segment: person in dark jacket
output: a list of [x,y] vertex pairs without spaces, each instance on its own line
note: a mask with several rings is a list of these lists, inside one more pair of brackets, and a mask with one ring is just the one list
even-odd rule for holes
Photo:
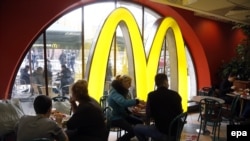
[[233,84],[233,83],[236,78],[236,74],[232,73],[226,78],[228,79],[225,79],[221,82],[220,87],[219,97],[223,99],[223,101],[224,99],[226,104],[231,104],[231,103],[233,99],[232,97],[226,95],[226,94],[234,91],[236,87]]
[[69,68],[66,67],[66,65],[62,65],[61,67],[62,69],[60,75],[61,86],[60,86],[62,93],[63,97],[65,94],[69,94],[69,89],[68,85],[72,84],[74,81],[74,77],[73,79],[72,74]]
[[[157,88],[156,90],[149,93],[148,96],[146,106],[146,114],[148,118],[153,120],[155,124],[151,125],[147,125],[139,124],[134,127],[134,130],[135,134],[139,141],[145,141],[149,137],[153,138],[155,140],[164,140],[166,139],[168,135],[168,131],[170,123],[175,117],[183,112],[182,106],[181,102],[182,100],[179,94],[175,91],[168,89],[169,85],[168,83],[168,79],[166,74],[157,74],[155,77],[155,81]],[[175,132],[174,132],[169,136],[175,136]],[[173,132],[177,129],[172,129]]]
[[27,65],[26,64],[25,68],[21,69],[20,74],[21,74],[20,77],[20,83],[23,84],[30,84],[30,76],[29,71],[30,67]]
[[[108,135],[107,137],[108,131],[105,122],[104,116],[100,106],[99,105],[94,99],[89,96],[88,91],[88,85],[86,81],[84,80],[78,80],[77,82],[73,84],[72,89],[72,98],[71,96],[70,101],[72,108],[73,114],[71,118],[67,121],[66,126],[67,126],[67,130],[66,132],[68,136],[70,141],[107,141]],[[78,106],[76,102],[80,103],[79,104]]]
[[113,109],[112,113],[111,122],[111,126],[119,127],[120,128],[126,131],[126,133],[121,137],[116,140],[121,141],[130,141],[131,138],[135,136],[134,133],[132,124],[133,125],[142,123],[144,122],[140,119],[135,117],[129,113],[127,108],[132,106],[136,106],[138,104],[144,102],[137,99],[128,99],[127,96],[128,98],[129,89],[131,85],[132,78],[126,75],[120,76],[122,75],[118,75],[114,81],[113,79],[111,86],[110,94],[108,97],[108,102],[109,106]]

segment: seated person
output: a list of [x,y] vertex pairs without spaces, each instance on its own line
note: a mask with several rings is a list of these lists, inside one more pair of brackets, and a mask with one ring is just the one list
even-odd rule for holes
[[52,100],[48,97],[44,95],[40,95],[35,98],[34,103],[33,103],[36,114],[35,116],[27,115],[23,116],[18,123],[17,123],[15,128],[17,137],[17,141],[29,141],[33,139],[40,138],[47,138],[51,140],[62,141],[68,141],[68,138],[66,134],[61,127],[59,127],[57,123],[49,118],[51,114],[52,104]]
[[[134,132],[139,141],[146,141],[148,137],[150,137],[154,140],[166,140],[167,136],[175,136],[176,130],[178,129],[171,129],[173,132],[169,135],[168,134],[170,124],[173,119],[177,116],[183,112],[182,106],[181,102],[182,100],[179,94],[176,92],[167,88],[169,87],[167,75],[162,73],[163,74],[157,74],[155,77],[155,83],[157,87],[156,91],[149,92],[146,104],[146,114],[148,118],[149,119],[153,119],[155,124],[149,125],[137,124],[134,128]],[[176,127],[178,126],[173,126]]]
[[220,89],[219,96],[221,99],[225,100],[225,104],[231,104],[233,99],[232,97],[226,95],[226,94],[234,91],[235,89],[235,85],[234,87],[233,83],[236,78],[236,74],[231,73],[228,77],[228,78],[223,80],[220,85]]
[[111,126],[118,127],[126,131],[126,132],[123,136],[118,139],[118,141],[128,141],[136,135],[134,135],[133,126],[131,125],[142,124],[143,122],[141,119],[134,116],[130,114],[127,108],[133,106],[140,105],[138,104],[143,102],[137,99],[128,99],[129,87],[130,89],[132,79],[130,76],[124,75],[122,76],[118,75],[115,80],[113,80],[111,85],[112,85],[108,99],[109,106],[113,109],[111,120]]
[[44,74],[43,75],[44,71],[42,67],[38,67],[32,74],[32,80],[31,78],[32,82],[32,83],[42,85],[40,86],[44,86],[45,85],[45,81]]
[[[72,87],[72,96],[70,99],[70,101],[72,108],[73,113],[72,117],[68,120],[66,124],[67,128],[66,132],[68,135],[70,140],[73,141],[107,141],[108,135],[107,127],[106,126],[104,116],[100,106],[94,99],[89,96],[88,91],[88,85],[86,81],[84,80],[78,80]],[[80,103],[79,104],[78,106],[76,102]]]
[[33,84],[37,84],[37,88],[39,92],[39,94],[42,94],[42,91],[40,87],[43,86],[45,86],[45,82],[44,73],[43,75],[44,71],[42,67],[39,67],[32,73],[31,78],[31,83]]

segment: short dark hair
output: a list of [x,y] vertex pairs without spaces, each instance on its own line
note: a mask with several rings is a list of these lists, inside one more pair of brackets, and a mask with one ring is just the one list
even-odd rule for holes
[[50,97],[44,95],[40,95],[36,97],[33,104],[35,112],[37,113],[35,114],[46,114],[50,109],[52,106],[52,101]]
[[229,77],[236,77],[237,75],[237,73],[231,72],[229,75]]
[[167,75],[163,73],[160,73],[156,75],[155,78],[155,83],[157,87],[162,86],[164,83],[164,81],[168,80]]

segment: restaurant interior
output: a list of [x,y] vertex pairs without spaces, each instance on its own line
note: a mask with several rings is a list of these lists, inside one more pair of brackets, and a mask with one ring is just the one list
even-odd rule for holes
[[[198,136],[197,128],[200,128],[202,117],[199,112],[200,100],[207,96],[215,98],[219,92],[219,86],[223,79],[233,71],[237,74],[234,84],[236,88],[234,94],[240,95],[238,100],[241,104],[241,113],[249,100],[250,78],[250,43],[250,4],[247,0],[240,3],[234,0],[211,1],[199,0],[181,0],[177,1],[167,0],[70,0],[66,1],[56,0],[17,1],[1,0],[0,5],[0,45],[3,49],[0,53],[0,63],[2,67],[0,75],[0,102],[9,101],[19,101],[24,114],[35,114],[32,108],[32,104],[35,97],[42,94],[47,95],[52,98],[57,97],[70,97],[72,84],[81,78],[88,81],[89,95],[98,101],[104,96],[108,95],[111,87],[111,83],[115,76],[126,74],[132,77],[132,85],[129,90],[132,98],[139,98],[146,101],[148,92],[155,90],[154,77],[158,72],[167,74],[169,82],[169,88],[176,91],[181,95],[183,110],[188,112],[187,121],[183,128],[180,140],[197,140]],[[231,120],[223,120],[219,129],[220,135],[220,140],[227,140],[227,125],[231,124]],[[62,75],[62,65],[70,71],[70,77],[64,83]],[[203,133],[198,140],[213,140],[214,133],[207,134]],[[71,109],[67,103],[56,108],[67,112]],[[116,140],[116,133],[110,132],[109,141]],[[229,109],[234,106],[224,104],[225,101],[220,101],[224,108]],[[12,139],[0,134],[0,138],[4,141]],[[43,76],[40,80],[35,77],[34,73],[39,73]],[[208,126],[208,131],[213,132],[212,126]],[[232,62],[236,62],[233,67]],[[238,96],[230,95],[234,98]]]

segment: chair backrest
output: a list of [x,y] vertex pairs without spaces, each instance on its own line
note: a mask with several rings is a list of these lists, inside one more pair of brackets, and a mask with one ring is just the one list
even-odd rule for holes
[[54,108],[59,112],[66,113],[64,114],[71,115],[71,105],[69,101],[70,101],[68,97],[58,96],[57,97],[53,97],[52,100],[53,104],[52,102],[53,109]]
[[107,133],[106,137],[108,141],[109,133],[112,127],[111,126],[111,119],[113,110],[112,107],[108,106],[103,109],[103,113],[105,118],[105,121],[107,129]]
[[199,91],[199,95],[206,96],[213,96],[214,94],[215,89],[212,87],[204,87]]
[[105,119],[110,119],[112,115],[113,110],[112,107],[108,106],[103,109],[103,113],[105,117]]
[[99,103],[102,109],[106,108],[107,106],[108,108],[108,101],[107,103],[108,95],[102,95],[104,96],[100,97]]
[[231,111],[231,116],[234,116],[236,114],[236,110],[237,104],[240,98],[240,95],[238,95],[234,97],[232,103],[231,104],[230,113]]
[[[172,140],[179,141],[181,137],[181,135],[184,125],[187,121],[186,122],[187,116],[187,112],[183,112],[185,113],[182,113],[175,117],[171,122],[169,128],[168,140]],[[173,131],[171,130],[176,129],[177,129],[176,132],[174,139],[175,138],[174,140],[171,136],[171,135]],[[177,128],[174,128],[174,126],[177,126]]]
[[221,120],[221,116],[222,104],[218,101],[213,99],[205,98],[206,99],[201,99],[199,106],[200,106],[200,114],[202,115],[201,118],[203,120],[215,122],[219,122]]

